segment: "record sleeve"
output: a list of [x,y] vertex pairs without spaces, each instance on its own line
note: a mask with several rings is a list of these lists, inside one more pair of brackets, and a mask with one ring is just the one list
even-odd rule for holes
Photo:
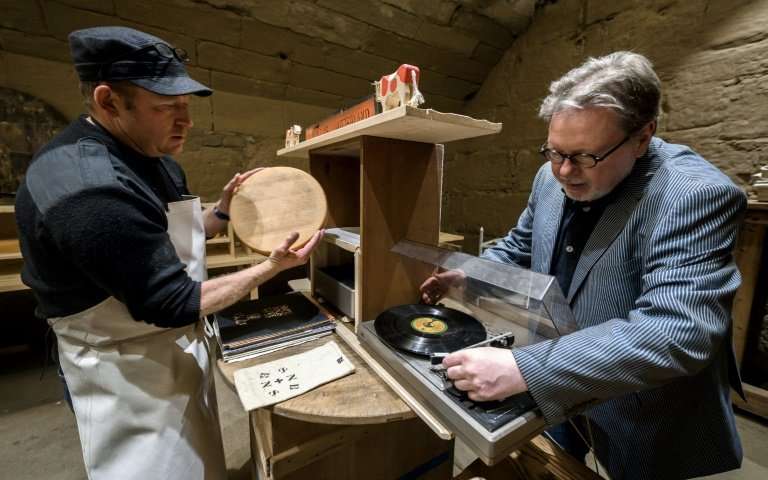
[[294,335],[300,332],[313,329],[333,322],[300,292],[286,294],[271,296],[249,301],[238,303],[215,314],[217,332],[222,350],[257,343],[261,340],[270,341],[285,335]]

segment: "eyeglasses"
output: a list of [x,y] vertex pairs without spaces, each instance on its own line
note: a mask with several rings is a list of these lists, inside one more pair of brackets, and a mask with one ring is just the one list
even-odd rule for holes
[[164,43],[156,43],[147,45],[137,50],[131,51],[120,55],[101,65],[99,72],[99,78],[105,78],[105,74],[112,65],[122,60],[134,57],[144,52],[153,50],[161,57],[168,60],[172,60],[175,59],[182,63],[190,63],[190,58],[185,50],[178,47],[172,47]]
[[600,156],[588,153],[563,154],[553,149],[547,147],[546,144],[542,145],[539,152],[547,161],[557,165],[562,164],[567,159],[582,168],[592,168],[599,162],[604,160],[623,145],[631,138],[632,134],[628,134],[623,140],[604,154]]

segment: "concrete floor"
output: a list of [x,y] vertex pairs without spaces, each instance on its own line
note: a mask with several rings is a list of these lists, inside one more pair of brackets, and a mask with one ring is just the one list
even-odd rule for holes
[[[42,368],[42,356],[34,352],[16,351],[0,351],[0,446],[0,469],[2,478],[21,480],[84,480],[85,476],[74,417],[65,402],[61,400],[61,386],[53,367]],[[217,378],[218,397],[228,471],[230,480],[244,480],[250,478],[249,456],[250,452],[247,415],[243,412],[239,401],[233,392]],[[741,470],[705,478],[715,480],[765,480],[768,476],[768,421],[740,415],[737,420],[745,455]],[[456,462],[472,462],[467,452],[456,451]]]
[[[23,352],[0,352],[0,439],[0,478],[19,480],[86,480],[75,419],[67,404],[62,398],[62,387],[53,366],[42,369],[43,358],[40,354]],[[229,480],[242,480],[251,479],[250,466],[250,443],[248,427],[248,418],[235,394],[217,376],[216,380],[219,409]]]

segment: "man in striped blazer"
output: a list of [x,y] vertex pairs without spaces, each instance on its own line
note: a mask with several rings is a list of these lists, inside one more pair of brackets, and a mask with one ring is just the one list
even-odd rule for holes
[[[595,454],[613,479],[684,479],[739,468],[743,454],[730,401],[730,385],[741,391],[731,340],[731,303],[741,278],[731,256],[739,222],[746,205],[746,196],[728,177],[686,146],[669,144],[654,136],[659,108],[660,82],[647,58],[626,51],[591,59],[552,84],[539,115],[549,122],[548,139],[540,150],[547,163],[536,174],[528,205],[507,236],[482,256],[499,262],[512,263],[555,276],[574,312],[580,330],[566,336],[513,350],[479,348],[456,352],[445,359],[449,377],[474,400],[490,400],[528,391],[551,426],[579,414],[580,433],[566,423],[555,429],[557,439],[574,453],[574,432],[593,442]],[[434,303],[447,286],[451,274],[431,276],[422,286],[423,299]]]

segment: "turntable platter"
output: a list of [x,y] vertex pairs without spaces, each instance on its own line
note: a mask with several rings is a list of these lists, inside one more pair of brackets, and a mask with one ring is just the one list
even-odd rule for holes
[[481,323],[471,316],[460,311],[439,305],[410,304],[393,307],[383,312],[376,318],[374,325],[376,332],[386,343],[395,348],[418,355],[428,356],[433,353],[444,352],[452,352],[482,341],[486,339],[486,332]]

